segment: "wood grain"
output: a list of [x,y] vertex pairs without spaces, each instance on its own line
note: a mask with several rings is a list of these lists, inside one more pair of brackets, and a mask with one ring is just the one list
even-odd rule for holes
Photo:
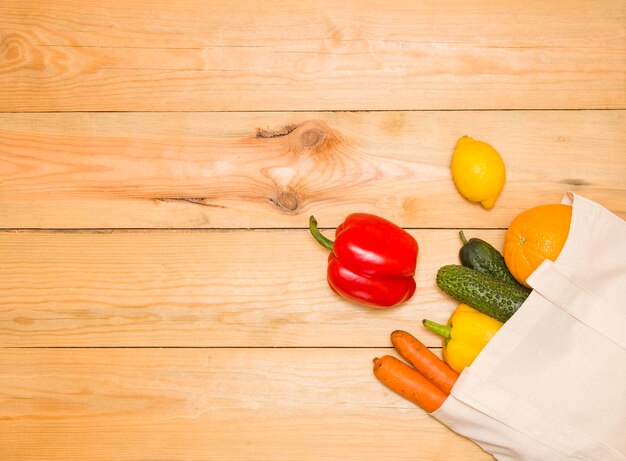
[[[351,212],[362,211],[383,215],[406,227],[507,227],[516,214],[537,204],[559,202],[565,191],[572,190],[595,200],[622,216],[626,216],[626,111],[524,111],[446,112],[264,113],[0,114],[0,223],[4,228],[195,228],[306,227],[309,214],[315,214],[322,226],[335,227]],[[507,166],[507,183],[494,209],[488,212],[460,197],[450,177],[449,162],[456,139],[466,134],[490,142],[501,152]]]
[[[0,233],[0,346],[149,346],[272,347],[276,346],[341,347],[349,346],[390,347],[389,334],[396,329],[404,329],[417,335],[430,346],[441,346],[441,339],[421,326],[423,317],[444,323],[457,303],[435,286],[435,274],[441,265],[457,263],[461,243],[456,230],[411,230],[420,245],[416,281],[418,286],[416,295],[407,303],[392,309],[371,309],[352,304],[336,296],[326,284],[327,252],[305,230],[267,230],[263,231],[204,231],[93,233]],[[468,236],[482,237],[498,247],[503,245],[504,231],[465,231]]]
[[416,460],[451,459],[460,461],[493,459],[474,444],[448,430],[417,407],[399,397],[377,382],[372,373],[371,358],[390,351],[373,349],[318,350],[314,349],[72,349],[3,349],[0,360],[0,457],[6,461],[79,459],[83,461],[110,460],[191,460],[195,461],[284,460]]
[[105,111],[200,110],[204,111],[281,110],[345,110],[622,108],[626,107],[625,76],[625,0],[544,2],[540,1],[516,2],[514,6],[490,0],[469,3],[456,0],[413,2],[408,0],[339,2],[327,0],[301,5],[285,0],[222,2],[189,1],[31,0],[1,0],[0,5],[0,111]]

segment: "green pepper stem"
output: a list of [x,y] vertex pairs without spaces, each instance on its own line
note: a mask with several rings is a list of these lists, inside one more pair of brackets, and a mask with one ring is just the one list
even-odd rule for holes
[[424,319],[422,322],[424,326],[428,328],[435,333],[445,338],[446,340],[450,338],[450,331],[451,327],[449,326],[439,324],[430,320]]
[[463,244],[469,243],[468,242],[465,236],[464,237],[464,233],[462,229],[459,234]]
[[316,240],[323,246],[332,252],[333,248],[334,242],[322,235],[317,226],[317,221],[314,216],[310,216],[309,223],[309,228],[311,233]]

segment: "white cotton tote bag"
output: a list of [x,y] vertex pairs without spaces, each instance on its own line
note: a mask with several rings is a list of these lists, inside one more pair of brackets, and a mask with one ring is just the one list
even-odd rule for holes
[[443,405],[431,415],[456,432],[472,439],[498,460],[550,461],[571,460],[596,460],[601,461],[626,460],[626,223],[603,207],[579,195],[568,193],[562,202],[573,206],[570,230],[565,246],[555,262],[545,261],[527,280],[533,292],[511,319],[507,321],[470,366],[463,371]]

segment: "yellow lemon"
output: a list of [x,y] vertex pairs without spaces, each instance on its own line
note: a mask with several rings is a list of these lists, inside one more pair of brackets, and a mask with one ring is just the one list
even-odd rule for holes
[[491,209],[504,186],[506,178],[506,172],[504,163],[498,152],[490,144],[475,140],[468,136],[464,136],[458,140],[453,153],[451,163],[452,178],[459,192],[467,199],[472,202],[480,202],[485,209]]

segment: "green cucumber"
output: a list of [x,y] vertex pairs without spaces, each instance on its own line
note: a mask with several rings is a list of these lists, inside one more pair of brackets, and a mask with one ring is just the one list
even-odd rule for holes
[[485,314],[502,322],[506,322],[517,310],[529,295],[529,291],[521,289],[510,283],[495,279],[491,276],[460,265],[447,265],[440,268],[436,277],[437,286],[443,291],[459,301],[468,305]]
[[468,241],[465,237],[463,230],[459,232],[463,245],[459,252],[459,257],[463,266],[476,270],[481,273],[489,275],[498,280],[505,282],[511,283],[526,291],[529,291],[524,287],[518,283],[508,269],[502,254],[486,241],[476,238],[472,238]]

